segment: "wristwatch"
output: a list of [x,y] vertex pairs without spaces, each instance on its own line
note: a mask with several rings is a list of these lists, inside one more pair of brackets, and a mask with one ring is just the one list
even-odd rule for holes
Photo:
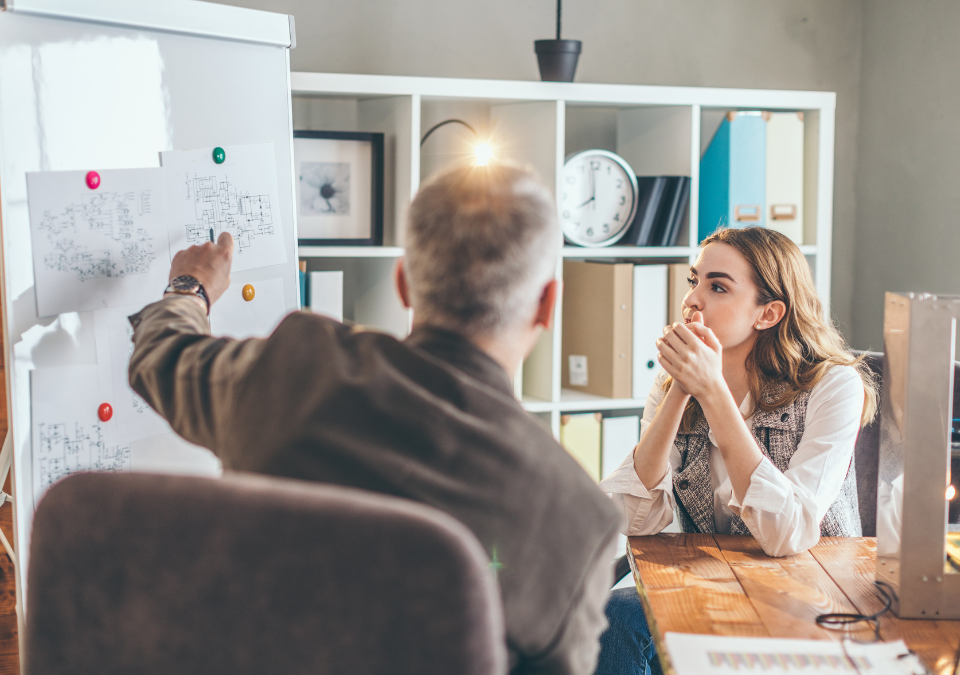
[[183,275],[174,278],[164,290],[164,294],[171,293],[183,295],[194,295],[203,299],[207,307],[207,313],[209,316],[210,308],[210,300],[202,284],[194,277],[190,275]]

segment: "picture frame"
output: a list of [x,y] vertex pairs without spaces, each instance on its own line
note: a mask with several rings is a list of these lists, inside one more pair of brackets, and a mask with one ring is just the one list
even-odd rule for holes
[[377,132],[359,132],[295,130],[293,135],[298,233],[298,245],[317,246],[381,246],[383,242],[384,194],[384,134]]

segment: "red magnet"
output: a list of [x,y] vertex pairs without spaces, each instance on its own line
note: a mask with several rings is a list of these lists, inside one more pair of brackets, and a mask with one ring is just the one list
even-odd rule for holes
[[107,422],[112,418],[113,412],[112,406],[108,403],[102,403],[98,409],[98,413],[99,419],[103,422]]
[[87,184],[88,188],[92,189],[97,189],[100,185],[101,179],[99,174],[95,171],[89,171],[86,175],[85,179]]

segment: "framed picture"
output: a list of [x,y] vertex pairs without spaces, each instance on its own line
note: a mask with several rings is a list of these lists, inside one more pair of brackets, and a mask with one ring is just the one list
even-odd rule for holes
[[303,245],[382,245],[383,236],[384,172],[384,133],[308,131],[293,131],[298,231],[298,244]]

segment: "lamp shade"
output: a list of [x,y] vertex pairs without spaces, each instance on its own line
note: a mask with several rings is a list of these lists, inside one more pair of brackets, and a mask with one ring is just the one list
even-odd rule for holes
[[582,42],[578,40],[552,39],[554,40],[535,40],[535,47],[542,81],[550,81],[573,82],[581,49]]

